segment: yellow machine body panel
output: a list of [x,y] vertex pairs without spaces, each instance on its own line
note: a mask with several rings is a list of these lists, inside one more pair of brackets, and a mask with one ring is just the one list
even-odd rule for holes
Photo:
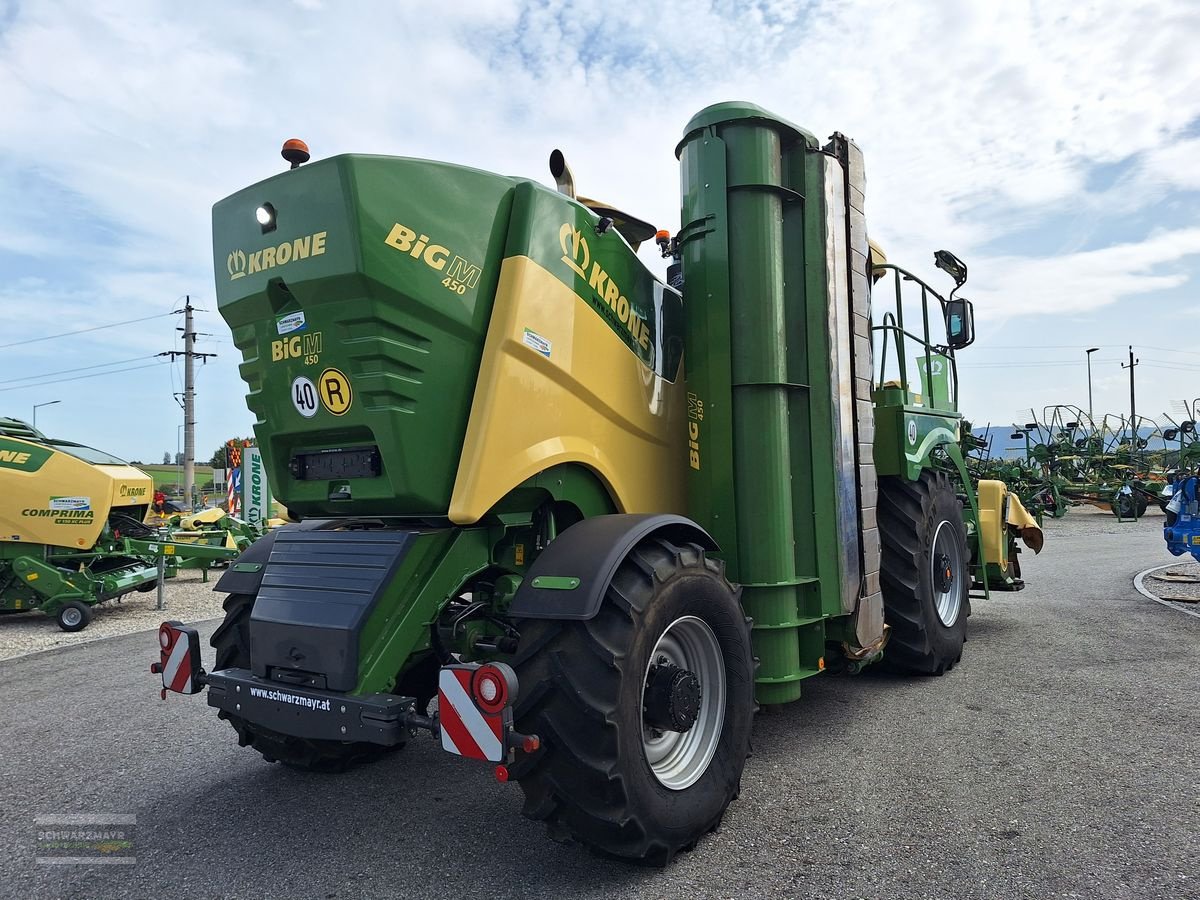
[[89,463],[71,454],[43,444],[6,437],[0,440],[0,541],[41,544],[79,549],[94,546],[113,507],[128,507],[130,516],[141,520],[152,498],[154,482],[150,476],[132,466]]
[[1037,554],[1043,545],[1043,534],[1035,519],[1026,511],[1019,498],[1010,492],[1002,480],[979,480],[977,499],[979,510],[979,521],[986,560],[998,566],[1006,574],[1010,565],[1008,535],[1009,527],[1022,538],[1023,542]]
[[[642,363],[584,301],[554,275],[526,256],[514,256],[503,261],[449,512],[451,521],[464,525],[476,522],[515,485],[555,465],[575,463],[588,467],[608,489],[620,512],[685,512],[686,400],[681,380],[673,384]],[[555,348],[550,358],[528,345],[525,335],[530,329]]]

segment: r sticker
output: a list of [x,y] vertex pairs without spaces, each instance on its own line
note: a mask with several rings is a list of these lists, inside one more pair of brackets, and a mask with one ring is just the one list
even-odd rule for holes
[[353,397],[349,380],[341,371],[335,368],[327,368],[321,374],[318,382],[320,399],[325,408],[335,416],[340,416],[346,413],[351,406]]
[[909,420],[907,428],[907,435],[910,444],[916,444],[917,440],[917,424],[915,420]]
[[305,418],[312,418],[318,410],[317,392],[315,386],[311,380],[304,376],[298,376],[292,383],[291,391],[292,401],[297,411]]

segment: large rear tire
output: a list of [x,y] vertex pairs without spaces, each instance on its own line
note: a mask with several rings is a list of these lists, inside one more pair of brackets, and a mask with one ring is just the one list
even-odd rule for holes
[[[373,761],[392,749],[364,742],[346,742],[304,739],[271,731],[220,709],[219,718],[228,720],[237,733],[240,746],[252,746],[269,762],[278,762],[297,769],[327,773],[344,771],[353,765]],[[215,671],[234,667],[248,669],[251,665],[249,627],[255,596],[244,594],[229,594],[224,602],[225,618],[209,642],[216,650]]]
[[971,574],[963,508],[944,473],[925,470],[915,483],[896,477],[880,478],[878,516],[881,541],[881,580],[886,622],[892,630],[883,661],[891,669],[903,672],[942,675],[960,660],[967,632]]
[[[513,662],[522,685],[516,708],[516,725],[520,732],[539,734],[543,749],[519,760],[512,770],[525,795],[524,815],[546,822],[553,838],[574,839],[600,853],[652,865],[666,865],[679,850],[691,849],[702,836],[716,829],[729,803],[737,796],[749,745],[754,708],[754,669],[749,622],[720,562],[707,558],[701,547],[651,537],[636,545],[617,570],[598,613],[592,620],[540,620],[522,622],[520,648]],[[685,727],[675,731],[666,721]]]

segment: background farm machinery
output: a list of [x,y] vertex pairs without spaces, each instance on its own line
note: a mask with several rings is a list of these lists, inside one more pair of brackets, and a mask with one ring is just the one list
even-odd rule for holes
[[149,591],[183,567],[206,569],[234,558],[262,533],[215,510],[195,516],[173,518],[156,527],[145,522],[154,492],[151,476],[106,453],[72,442],[50,438],[20,420],[0,418],[0,613],[38,609],[55,618],[64,631],[78,631],[89,624],[94,605],[137,591]]
[[1016,426],[1008,439],[1020,442],[1016,456],[993,455],[992,437],[963,436],[973,473],[1002,479],[1037,516],[1062,517],[1071,505],[1088,504],[1107,509],[1121,520],[1140,518],[1152,504],[1165,506],[1176,470],[1187,470],[1200,462],[1200,447],[1195,444],[1194,404],[1183,403],[1178,422],[1165,415],[1165,426],[1141,415],[1135,419],[1107,414],[1097,424],[1085,411],[1073,405],[1046,406],[1041,416],[1027,409],[1025,422]]

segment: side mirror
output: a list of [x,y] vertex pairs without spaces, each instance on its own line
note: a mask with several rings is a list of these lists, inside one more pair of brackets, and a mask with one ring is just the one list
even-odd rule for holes
[[1026,437],[1025,432],[1019,431],[1015,431],[1010,435],[1010,439],[1020,439]]
[[971,302],[963,298],[958,298],[947,301],[944,306],[944,311],[948,346],[953,349],[961,349],[970,345],[975,340],[975,332],[973,320],[973,306]]
[[1194,420],[1185,420],[1180,427],[1184,434],[1191,434],[1195,432],[1196,424]]
[[1075,429],[1079,427],[1079,422],[1066,422],[1066,429]]
[[1169,428],[1164,430],[1163,435],[1164,440],[1169,441],[1175,440],[1179,434],[1179,430],[1175,428]]
[[1026,423],[1025,429],[1031,431],[1039,429],[1038,423],[1034,422],[1035,423]]

